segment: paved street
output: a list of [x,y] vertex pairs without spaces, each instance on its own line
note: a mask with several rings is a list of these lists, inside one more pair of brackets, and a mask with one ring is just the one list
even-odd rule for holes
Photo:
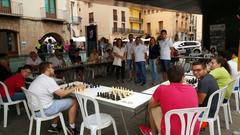
[[[28,134],[29,122],[29,121],[25,112],[23,108],[21,110],[21,115],[19,116],[16,115],[16,111],[15,107],[11,107],[9,111],[8,127],[7,128],[3,128],[3,111],[1,108],[0,115],[0,135],[24,135]],[[240,114],[235,111],[235,102],[234,97],[232,97],[231,102],[231,107],[233,120],[233,124],[230,125],[230,130],[226,130],[223,115],[223,111],[221,107],[220,114],[220,118],[222,133],[222,135],[231,135],[234,130],[240,130]],[[130,134],[131,135],[139,135],[138,125],[139,125],[145,122],[146,117],[146,113],[147,112],[143,111],[133,117],[134,114],[130,112],[125,112],[125,115],[127,119],[127,124]],[[148,88],[150,86],[149,85],[142,87],[144,86],[139,86],[134,84],[133,82],[116,84],[115,83],[113,75],[102,78],[98,78],[94,80],[97,83],[99,83],[106,86],[123,86],[138,92],[140,92]],[[126,134],[124,130],[122,121],[121,116],[119,110],[118,110],[114,108],[102,105],[100,105],[100,108],[101,112],[104,112],[112,115],[114,118],[116,122],[119,135],[124,135]],[[50,123],[51,122],[43,122],[42,125],[41,130],[41,134],[44,135],[52,135],[46,131]],[[101,131],[103,135],[112,135],[114,134],[112,126],[111,126]],[[78,118],[77,127],[79,127],[81,122],[82,121],[80,112],[79,111]],[[206,130],[200,133],[200,135],[209,135],[209,131],[207,128]],[[85,135],[89,135],[90,134],[89,130],[85,129]],[[35,124],[34,122],[33,135],[35,134]],[[217,134],[217,128],[215,123],[215,134]],[[150,80],[150,77],[148,73],[148,80]],[[66,113],[65,115],[65,120],[67,120]]]

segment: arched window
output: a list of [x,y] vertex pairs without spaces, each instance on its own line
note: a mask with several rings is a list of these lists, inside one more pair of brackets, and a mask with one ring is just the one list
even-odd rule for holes
[[0,42],[1,40],[0,49],[0,53],[12,54],[16,54],[18,53],[17,44],[17,32],[6,30],[0,30]]

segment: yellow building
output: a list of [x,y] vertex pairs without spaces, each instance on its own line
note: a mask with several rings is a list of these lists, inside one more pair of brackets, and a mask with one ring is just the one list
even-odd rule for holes
[[129,21],[130,31],[132,31],[132,33],[143,34],[144,34],[143,29],[143,25],[142,10],[140,8],[136,7],[129,7]]

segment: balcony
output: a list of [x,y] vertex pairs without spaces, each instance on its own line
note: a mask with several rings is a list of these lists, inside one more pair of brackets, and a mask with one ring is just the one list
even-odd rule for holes
[[142,30],[138,30],[126,28],[113,28],[112,31],[114,33],[129,33],[140,34],[144,34],[144,31]]
[[67,10],[57,9],[52,9],[44,7],[42,7],[41,10],[41,14],[42,20],[57,21],[58,21],[62,22],[67,21],[68,17],[67,19],[68,15],[68,11]]
[[23,7],[22,3],[19,2],[9,1],[11,3],[6,2],[2,0],[0,0],[1,5],[0,6],[0,15],[6,16],[10,16],[19,17],[23,16]]
[[143,19],[134,17],[129,17],[129,21],[132,22],[143,23]]
[[69,18],[69,23],[73,24],[74,25],[79,25],[81,23],[82,17],[78,16],[74,16]]

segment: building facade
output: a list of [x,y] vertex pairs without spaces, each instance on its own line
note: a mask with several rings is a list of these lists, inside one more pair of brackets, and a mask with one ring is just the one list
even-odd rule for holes
[[192,14],[175,11],[171,10],[161,9],[143,9],[144,23],[143,27],[144,27],[145,36],[146,35],[150,35],[156,37],[160,36],[159,35],[161,30],[163,29],[167,30],[168,34],[168,37],[172,38],[174,40],[196,40],[201,41],[202,35],[201,37],[202,26],[202,22],[201,15]]
[[32,1],[26,0],[22,0],[21,2],[12,0],[0,0],[0,41],[1,39],[0,48],[0,53],[6,53],[10,55],[14,55],[25,54],[29,53],[31,51],[35,50],[35,45],[39,39],[42,43],[47,37],[52,37],[58,42],[62,42],[70,38],[71,27],[73,23],[71,17],[71,13],[69,10],[69,4],[71,4],[71,0],[63,0],[59,1],[55,0],[36,0]]

